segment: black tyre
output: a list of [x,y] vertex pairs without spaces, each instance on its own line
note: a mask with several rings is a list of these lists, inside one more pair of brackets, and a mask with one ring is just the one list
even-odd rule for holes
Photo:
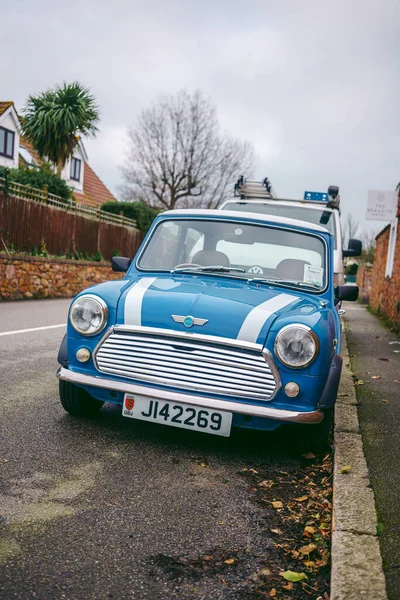
[[69,382],[61,380],[59,382],[59,392],[61,404],[66,411],[72,415],[77,416],[92,416],[100,410],[104,402],[95,399],[83,389]]
[[333,409],[324,411],[324,418],[320,423],[313,425],[304,425],[297,428],[297,446],[301,453],[306,453],[311,452],[315,454],[319,454],[324,452],[329,449],[333,419]]

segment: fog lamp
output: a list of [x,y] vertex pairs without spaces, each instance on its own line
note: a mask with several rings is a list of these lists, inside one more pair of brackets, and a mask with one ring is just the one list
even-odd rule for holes
[[299,386],[297,383],[293,382],[289,382],[285,385],[284,390],[286,395],[291,398],[295,397],[299,394],[300,390]]
[[89,349],[85,348],[79,348],[76,353],[76,357],[79,362],[86,362],[90,359],[91,355]]

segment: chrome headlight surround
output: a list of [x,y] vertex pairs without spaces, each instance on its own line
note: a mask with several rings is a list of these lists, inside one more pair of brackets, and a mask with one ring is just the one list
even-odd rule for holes
[[[318,337],[310,327],[302,324],[291,324],[282,328],[277,334],[274,345],[274,352],[278,359],[286,366],[295,369],[300,369],[309,366],[316,358],[319,352],[319,348],[320,346]],[[311,344],[312,353],[308,352],[308,355],[298,362],[289,362],[287,354],[285,358],[285,349],[288,350],[288,344],[292,341],[289,336],[292,331],[292,337],[295,332],[299,334],[299,339],[295,341],[303,345],[304,350],[304,340],[308,339]]]
[[[107,323],[109,311],[107,305],[102,298],[95,295],[86,294],[81,296],[72,303],[69,312],[69,319],[71,324],[75,331],[81,335],[88,336],[92,336],[101,332],[105,327]],[[89,316],[89,324],[87,328],[80,327],[78,317],[81,312],[81,322],[87,322]],[[84,310],[88,311],[86,315],[82,315]],[[95,320],[95,324],[91,322]]]

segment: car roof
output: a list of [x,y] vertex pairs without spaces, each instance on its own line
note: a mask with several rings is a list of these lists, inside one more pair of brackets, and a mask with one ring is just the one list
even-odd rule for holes
[[325,212],[333,212],[333,208],[327,206],[322,203],[319,204],[315,202],[309,202],[305,200],[277,199],[240,199],[230,199],[226,201],[222,204],[220,208],[222,208],[228,204],[260,204],[277,205],[292,206],[308,208]]
[[319,225],[305,221],[272,215],[249,212],[243,212],[215,209],[177,209],[160,213],[159,218],[178,216],[185,217],[215,217],[222,219],[246,220],[284,225],[291,227],[299,227],[313,231],[322,233],[332,235],[327,229]]

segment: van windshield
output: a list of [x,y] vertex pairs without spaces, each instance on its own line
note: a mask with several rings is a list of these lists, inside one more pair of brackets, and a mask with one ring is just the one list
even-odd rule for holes
[[315,235],[298,232],[292,229],[212,219],[208,220],[204,219],[170,219],[162,221],[157,225],[138,260],[137,267],[142,270],[175,272],[179,271],[216,273],[221,276],[233,276],[248,279],[282,282],[290,286],[301,287],[305,285],[318,291],[325,287],[326,277],[326,266],[325,245],[322,239]]
[[[290,205],[277,202],[271,203],[265,202],[253,202],[244,200],[227,203],[223,210],[229,210],[243,212],[253,212],[289,218],[319,225],[325,228],[335,236],[336,235],[335,222],[333,211],[324,207],[320,209],[307,207],[307,206],[292,204]],[[335,249],[336,247],[336,239],[335,241]]]

